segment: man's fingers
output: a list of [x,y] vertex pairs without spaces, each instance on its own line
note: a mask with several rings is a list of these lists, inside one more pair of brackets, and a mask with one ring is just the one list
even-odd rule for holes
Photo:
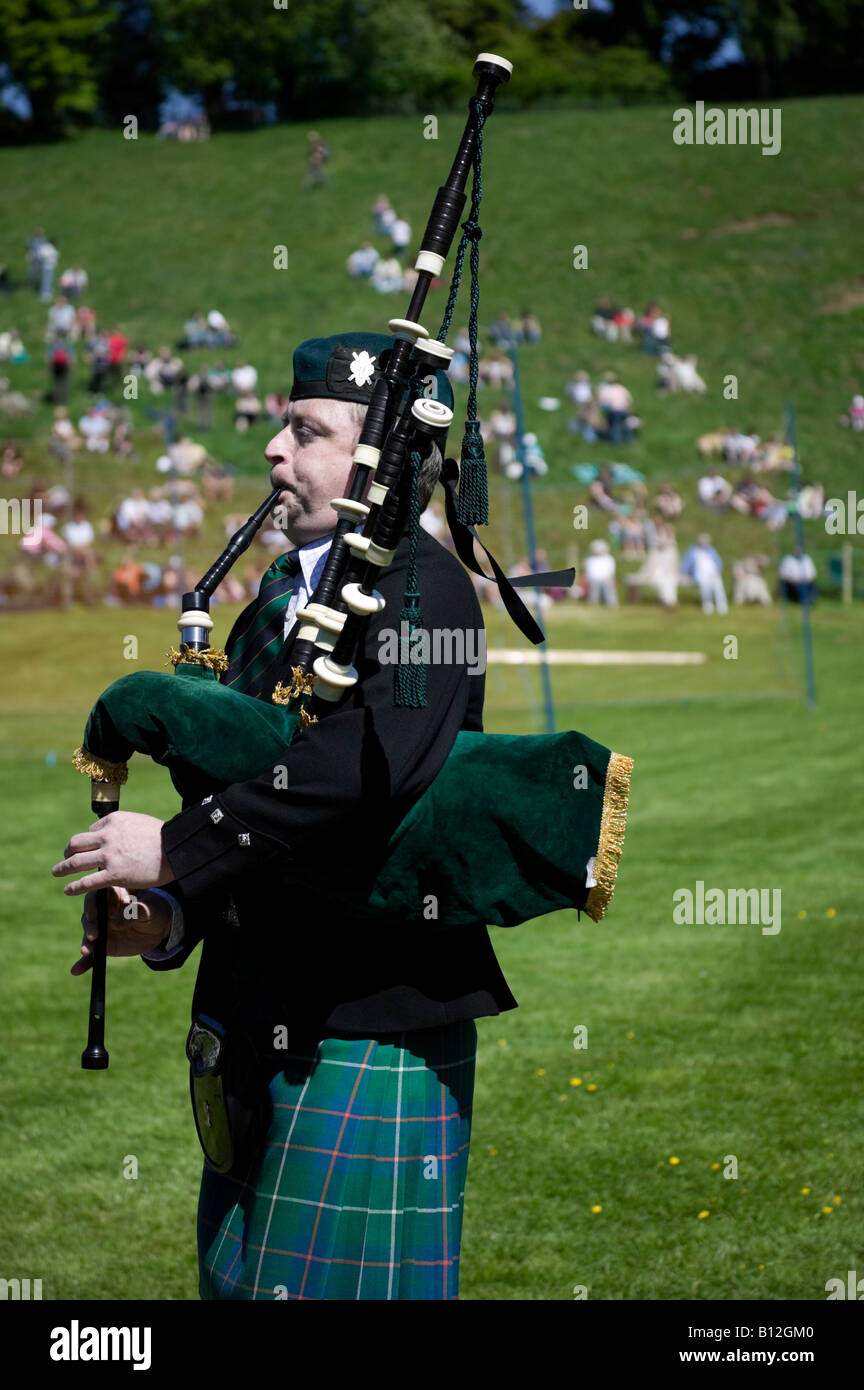
[[92,826],[87,831],[72,836],[63,851],[64,858],[68,858],[78,852],[99,848],[103,841],[102,836],[94,832],[97,826]]
[[82,975],[88,972],[92,965],[93,954],[90,946],[84,944],[81,948],[81,955],[78,961],[75,962],[71,968],[70,973],[76,976]]
[[63,890],[65,896],[80,896],[89,892],[112,886],[110,874],[104,870],[87,876],[73,883],[65,884]]
[[105,851],[97,848],[76,852],[61,861],[52,868],[52,876],[61,877],[91,869],[99,870],[105,868]]

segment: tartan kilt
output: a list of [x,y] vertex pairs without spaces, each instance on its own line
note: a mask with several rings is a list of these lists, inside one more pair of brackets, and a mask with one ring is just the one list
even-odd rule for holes
[[443,1026],[364,1039],[327,1038],[292,1044],[283,1068],[269,1083],[274,1112],[263,1149],[245,1176],[221,1175],[204,1168],[198,1212],[200,1295],[205,1300],[336,1299],[340,1300],[455,1299],[458,1295],[459,1256],[468,1160],[477,1036],[475,1022],[469,1019]]

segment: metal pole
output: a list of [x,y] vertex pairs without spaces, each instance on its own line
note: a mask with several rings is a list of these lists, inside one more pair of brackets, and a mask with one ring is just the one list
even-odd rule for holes
[[[801,485],[800,469],[797,446],[794,407],[790,401],[787,405],[787,437],[793,453],[792,474],[795,508],[794,516],[795,520],[796,544],[801,550],[802,554],[806,554],[806,547],[803,521],[798,504]],[[811,604],[809,600],[801,602],[802,634],[807,691],[806,702],[809,709],[816,709],[816,697],[810,608]]]
[[[513,367],[513,403],[516,420],[516,455],[522,466],[521,483],[523,508],[530,566],[533,571],[541,570],[537,555],[537,548],[530,483],[530,474],[525,462],[524,438],[525,426],[516,345],[511,339],[508,349],[508,355]],[[546,727],[547,733],[555,733],[555,717],[549,665],[546,657],[547,645],[545,641],[537,648],[541,654],[540,665]],[[542,628],[542,614],[538,589],[535,604],[535,618]]]

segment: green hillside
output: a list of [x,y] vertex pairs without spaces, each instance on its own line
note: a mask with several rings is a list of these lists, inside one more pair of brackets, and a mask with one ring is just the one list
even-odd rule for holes
[[[678,531],[685,543],[705,524],[705,512],[693,505],[698,435],[734,424],[766,434],[782,428],[785,400],[794,399],[804,477],[822,480],[830,497],[858,484],[864,439],[838,427],[837,418],[864,380],[864,295],[859,252],[864,236],[864,199],[856,149],[864,97],[784,103],[781,153],[772,157],[753,147],[677,146],[670,109],[496,113],[487,131],[481,314],[485,325],[497,314],[531,306],[543,320],[544,340],[520,354],[528,427],[537,431],[550,464],[549,479],[537,489],[541,537],[554,561],[565,558],[573,504],[585,498],[569,466],[621,457],[653,478],[678,478],[688,505]],[[461,117],[443,116],[437,140],[425,140],[421,117],[322,122],[330,153],[329,188],[301,190],[306,128],[287,126],[186,145],[98,132],[68,144],[0,151],[0,172],[9,191],[0,220],[2,255],[22,277],[25,236],[39,223],[60,242],[61,266],[81,261],[91,274],[90,299],[100,319],[153,348],[178,340],[190,311],[218,306],[241,335],[240,349],[184,353],[186,362],[252,360],[265,390],[288,386],[294,342],[343,327],[380,329],[408,306],[404,295],[380,296],[344,272],[345,256],[370,232],[370,208],[383,190],[419,234],[462,129]],[[587,326],[595,296],[607,292],[638,310],[652,297],[669,309],[676,350],[697,353],[707,395],[661,398],[654,388],[655,363],[635,348],[602,344]],[[645,428],[631,446],[587,445],[565,431],[565,414],[540,411],[539,396],[556,395],[577,367],[617,370],[632,392]],[[81,462],[76,481],[108,504],[133,480],[150,481],[159,441],[142,409],[157,402],[144,387],[135,412],[140,463]],[[8,369],[13,385],[34,393],[44,389],[43,306],[23,290],[0,304],[2,320],[19,328],[35,361]],[[270,433],[266,423],[244,438],[233,433],[229,401],[217,401],[215,427],[204,439],[215,456],[266,482],[261,453]],[[735,517],[710,522],[724,555],[774,548],[760,523]],[[7,433],[32,439],[27,456],[43,478],[58,474],[40,448],[50,426],[50,407],[42,405],[31,421],[7,426]],[[430,295],[424,319],[436,332],[445,299],[443,289]],[[738,376],[739,400],[723,400],[723,377]],[[573,246],[588,246],[588,270],[573,270]],[[288,269],[273,269],[274,246],[288,247]],[[503,549],[521,546],[518,535],[496,537]],[[73,417],[87,400],[80,389],[71,398]],[[200,557],[219,532],[214,515]]]

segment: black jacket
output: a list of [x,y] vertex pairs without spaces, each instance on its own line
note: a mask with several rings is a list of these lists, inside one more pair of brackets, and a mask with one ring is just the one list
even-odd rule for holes
[[[428,665],[426,709],[400,709],[393,700],[394,665],[378,663],[384,629],[399,631],[407,564],[406,539],[378,585],[388,605],[371,623],[356,663],[360,681],[329,716],[297,736],[284,758],[288,784],[269,767],[257,777],[186,809],[163,827],[163,845],[177,882],[166,886],[183,903],[186,939],[182,951],[165,962],[148,962],[155,970],[180,966],[201,938],[204,943],[193,1008],[225,1022],[230,1016],[263,1033],[280,1024],[298,1032],[321,1029],[363,1035],[425,1028],[517,1007],[493,952],[486,925],[450,932],[445,921],[424,920],[419,903],[417,920],[392,929],[373,926],[327,904],[316,889],[297,882],[298,865],[306,884],[348,881],[369,871],[391,831],[439,772],[460,729],[481,730],[485,676],[468,674],[466,662]],[[459,562],[422,529],[417,552],[424,629],[483,631],[483,621],[472,584]],[[490,795],[490,788],[466,786],[462,834],[470,836],[472,799]],[[280,658],[289,656],[296,625]]]

